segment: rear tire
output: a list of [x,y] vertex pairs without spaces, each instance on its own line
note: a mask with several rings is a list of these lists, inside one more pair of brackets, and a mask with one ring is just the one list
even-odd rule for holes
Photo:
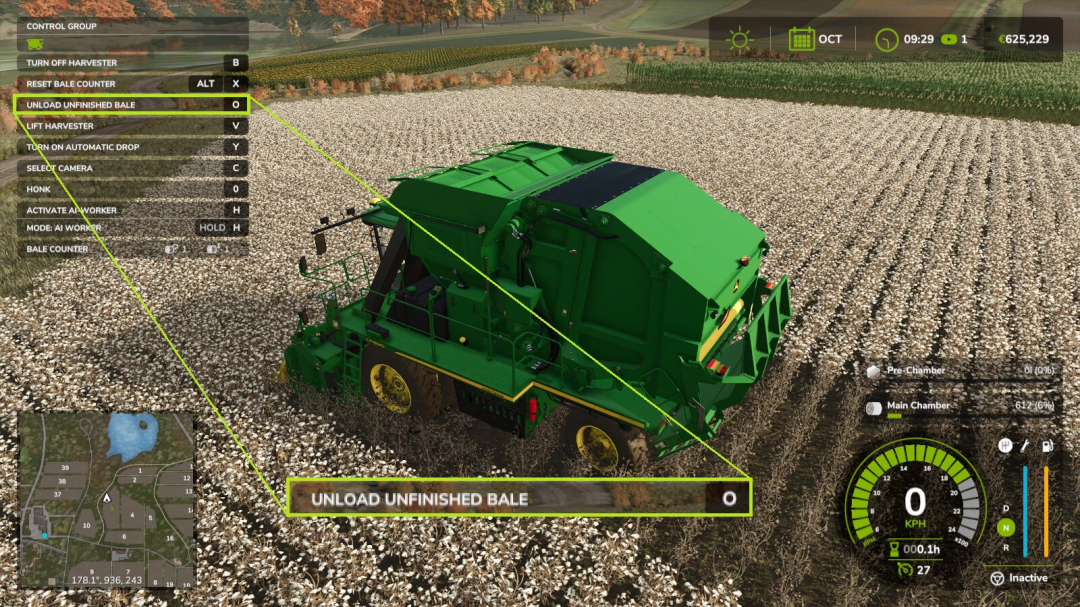
[[582,456],[595,471],[608,473],[626,465],[632,470],[640,469],[648,461],[650,450],[645,434],[638,429],[585,409],[572,407],[561,430],[561,443],[565,451],[575,457]]
[[430,420],[445,407],[444,389],[436,373],[430,369],[408,359],[375,346],[367,345],[362,354],[362,386],[365,394],[395,413],[420,417],[424,421]]

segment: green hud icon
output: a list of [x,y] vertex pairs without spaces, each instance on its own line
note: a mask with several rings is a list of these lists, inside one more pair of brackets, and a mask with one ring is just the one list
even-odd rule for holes
[[899,542],[895,541],[889,542],[890,550],[890,555],[889,553],[890,558],[899,558]]
[[27,39],[27,44],[28,50],[34,51],[35,50],[43,50],[43,39],[37,38],[39,39]]
[[743,53],[749,43],[755,41],[755,39],[749,37],[749,30],[745,31],[742,30],[742,25],[738,26],[738,31],[733,30],[729,30],[731,36],[724,40],[731,43],[728,51],[736,51],[737,55]]
[[816,48],[816,31],[811,27],[802,28],[794,27],[789,30],[789,51],[796,52],[813,52]]

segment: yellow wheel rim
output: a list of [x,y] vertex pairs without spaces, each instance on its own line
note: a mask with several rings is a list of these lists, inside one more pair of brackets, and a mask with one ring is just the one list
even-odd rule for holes
[[377,399],[381,401],[389,410],[399,414],[406,414],[411,409],[411,394],[405,380],[395,369],[383,364],[377,364],[372,369],[370,375],[372,389]]
[[288,373],[287,366],[285,361],[283,361],[278,369],[277,373],[275,377],[276,381],[281,384],[286,384],[288,381]]
[[578,429],[576,436],[576,443],[581,454],[590,464],[594,468],[603,472],[609,472],[617,468],[619,457],[617,447],[612,439],[602,429],[589,425],[585,425]]

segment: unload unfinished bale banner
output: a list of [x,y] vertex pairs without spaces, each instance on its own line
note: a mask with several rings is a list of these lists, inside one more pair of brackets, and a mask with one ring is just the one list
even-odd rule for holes
[[287,516],[410,516],[518,517],[541,516],[635,516],[748,517],[752,515],[752,478],[566,478],[502,478],[480,479],[432,478],[290,478],[287,482]]

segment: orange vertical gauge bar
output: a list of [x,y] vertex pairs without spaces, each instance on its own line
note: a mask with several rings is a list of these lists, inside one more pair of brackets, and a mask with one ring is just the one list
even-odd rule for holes
[[1044,466],[1043,483],[1043,500],[1044,504],[1043,523],[1043,550],[1044,558],[1049,558],[1049,470],[1048,466]]

